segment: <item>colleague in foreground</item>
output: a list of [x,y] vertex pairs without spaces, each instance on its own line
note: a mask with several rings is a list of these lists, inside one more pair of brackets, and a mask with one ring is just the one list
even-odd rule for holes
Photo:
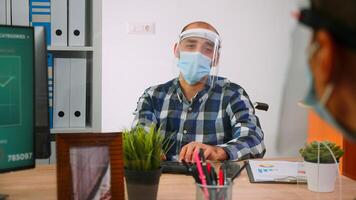
[[148,128],[152,123],[156,125],[166,137],[174,142],[174,146],[169,151],[166,156],[167,160],[184,160],[188,162],[193,161],[193,152],[199,148],[203,149],[205,158],[211,160],[232,160],[263,156],[265,152],[264,137],[258,118],[255,114],[254,108],[245,90],[240,86],[224,78],[217,76],[217,67],[220,55],[221,41],[219,34],[215,28],[206,22],[193,22],[184,27],[179,37],[179,42],[174,45],[174,53],[178,59],[177,66],[180,72],[177,78],[156,86],[148,87],[139,99],[133,125],[140,124]]
[[313,34],[309,48],[309,64],[310,62],[309,75],[311,80],[309,92],[304,100],[304,104],[311,106],[322,118],[339,129],[348,140],[356,142],[356,0],[343,0],[342,2],[337,0],[311,0],[311,8],[301,10],[299,17],[299,21],[313,29]]

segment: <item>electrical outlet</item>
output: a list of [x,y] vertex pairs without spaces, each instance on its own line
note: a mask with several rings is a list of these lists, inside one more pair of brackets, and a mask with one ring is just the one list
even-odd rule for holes
[[127,23],[127,33],[130,34],[138,34],[151,35],[155,34],[155,23],[151,22],[147,23],[141,22],[137,22],[135,23]]

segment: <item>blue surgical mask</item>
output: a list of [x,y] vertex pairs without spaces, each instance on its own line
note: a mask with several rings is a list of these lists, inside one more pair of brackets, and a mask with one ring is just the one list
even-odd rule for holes
[[178,62],[178,66],[182,74],[184,79],[187,83],[191,85],[195,84],[199,81],[204,77],[210,74],[210,70],[212,62],[210,58],[204,55],[199,52],[180,52],[180,57]]
[[333,84],[329,84],[327,85],[325,90],[320,99],[318,101],[314,86],[314,77],[309,67],[308,69],[308,75],[307,73],[308,78],[309,88],[307,94],[303,100],[303,104],[314,109],[317,114],[324,120],[329,124],[336,128],[340,130],[345,137],[356,142],[356,134],[354,134],[349,131],[345,128],[339,123],[338,123],[329,111],[327,110],[326,105],[334,89],[334,85]]

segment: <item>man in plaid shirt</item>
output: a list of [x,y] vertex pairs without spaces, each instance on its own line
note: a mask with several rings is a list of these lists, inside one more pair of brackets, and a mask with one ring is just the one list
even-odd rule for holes
[[225,78],[218,77],[216,71],[219,56],[220,42],[219,34],[213,26],[204,22],[193,22],[184,27],[180,35],[179,42],[174,46],[175,56],[180,59],[177,64],[180,72],[178,77],[163,84],[147,88],[140,98],[137,107],[134,124],[141,124],[147,128],[154,124],[160,128],[162,134],[174,141],[174,144],[165,157],[169,160],[184,160],[188,162],[193,161],[192,157],[194,150],[203,149],[205,158],[211,160],[233,160],[250,158],[263,157],[265,152],[264,137],[258,118],[255,114],[254,108],[247,94],[243,88]]

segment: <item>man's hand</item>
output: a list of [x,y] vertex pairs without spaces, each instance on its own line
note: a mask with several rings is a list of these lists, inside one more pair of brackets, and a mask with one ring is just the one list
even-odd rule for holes
[[179,156],[179,160],[184,160],[187,162],[194,162],[193,156],[193,152],[198,151],[196,150],[203,149],[204,151],[204,155],[205,159],[210,160],[220,160],[218,161],[226,160],[228,157],[225,151],[220,147],[208,145],[196,142],[190,142],[181,149]]
[[165,161],[167,159],[165,154],[162,152],[160,159],[161,157],[161,161]]

